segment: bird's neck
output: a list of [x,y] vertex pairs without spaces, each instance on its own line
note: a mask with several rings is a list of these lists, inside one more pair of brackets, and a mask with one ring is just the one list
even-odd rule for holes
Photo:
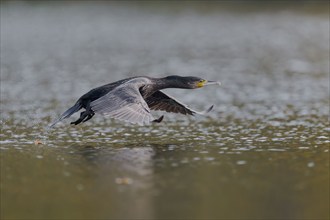
[[166,78],[152,78],[152,83],[148,85],[143,86],[140,90],[141,93],[144,98],[146,98],[158,91],[161,90],[169,88],[182,88],[176,81],[170,80],[165,77]]
[[154,81],[154,85],[153,85],[156,91],[168,88],[180,88],[177,82],[169,80],[165,77],[166,78],[155,78]]

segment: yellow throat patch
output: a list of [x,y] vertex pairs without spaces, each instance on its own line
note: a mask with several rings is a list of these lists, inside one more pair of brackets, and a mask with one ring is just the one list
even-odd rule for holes
[[207,80],[203,80],[197,83],[197,87],[200,88],[204,86],[207,82]]

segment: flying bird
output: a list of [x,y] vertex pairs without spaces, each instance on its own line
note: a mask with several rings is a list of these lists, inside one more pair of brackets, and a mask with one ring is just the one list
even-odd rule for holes
[[206,85],[216,84],[220,85],[220,82],[210,81],[197,77],[188,76],[188,77],[172,75],[162,78],[154,78],[143,76],[124,79],[95,88],[91,90],[79,98],[73,106],[67,110],[56,120],[49,126],[52,127],[59,122],[69,117],[80,110],[85,108],[85,111],[82,111],[79,118],[70,123],[76,125],[88,121],[96,114],[106,115],[116,119],[122,120],[141,125],[150,123],[151,122],[160,122],[163,120],[163,116],[157,119],[153,117],[150,111],[155,110],[192,115],[198,114],[203,115],[212,110],[213,105],[206,110],[201,112],[196,111],[190,108],[186,105],[167,95],[162,90],[168,88],[193,89],[200,88]]

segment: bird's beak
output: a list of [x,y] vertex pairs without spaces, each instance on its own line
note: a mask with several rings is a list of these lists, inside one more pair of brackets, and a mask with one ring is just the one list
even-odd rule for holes
[[222,84],[218,81],[213,81],[203,80],[197,83],[197,87],[199,88],[203,87],[207,85],[211,85],[216,84],[220,86]]
[[206,83],[204,83],[204,86],[209,85],[219,85],[220,87],[221,83],[220,81],[206,81]]

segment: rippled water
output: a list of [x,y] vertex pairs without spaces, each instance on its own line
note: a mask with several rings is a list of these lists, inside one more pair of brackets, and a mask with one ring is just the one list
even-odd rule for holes
[[[16,4],[8,2],[1,4],[1,131],[0,135],[1,169],[1,217],[5,219],[19,218],[42,219],[153,218],[278,219],[329,219],[329,13],[310,13],[284,8],[273,11],[258,10],[246,12],[231,10],[220,4],[203,8],[156,5],[118,4],[93,5],[85,3],[51,4]],[[47,125],[91,88],[129,76],[144,75],[159,77],[170,74],[200,76],[207,79],[222,81],[222,87],[208,87],[196,90],[166,90],[169,94],[196,109],[202,109],[214,103],[215,109],[207,117],[188,117],[166,113],[163,123],[146,126],[130,125],[99,116],[84,124],[75,127],[69,124],[74,118],[65,121],[52,130],[46,130]]]

